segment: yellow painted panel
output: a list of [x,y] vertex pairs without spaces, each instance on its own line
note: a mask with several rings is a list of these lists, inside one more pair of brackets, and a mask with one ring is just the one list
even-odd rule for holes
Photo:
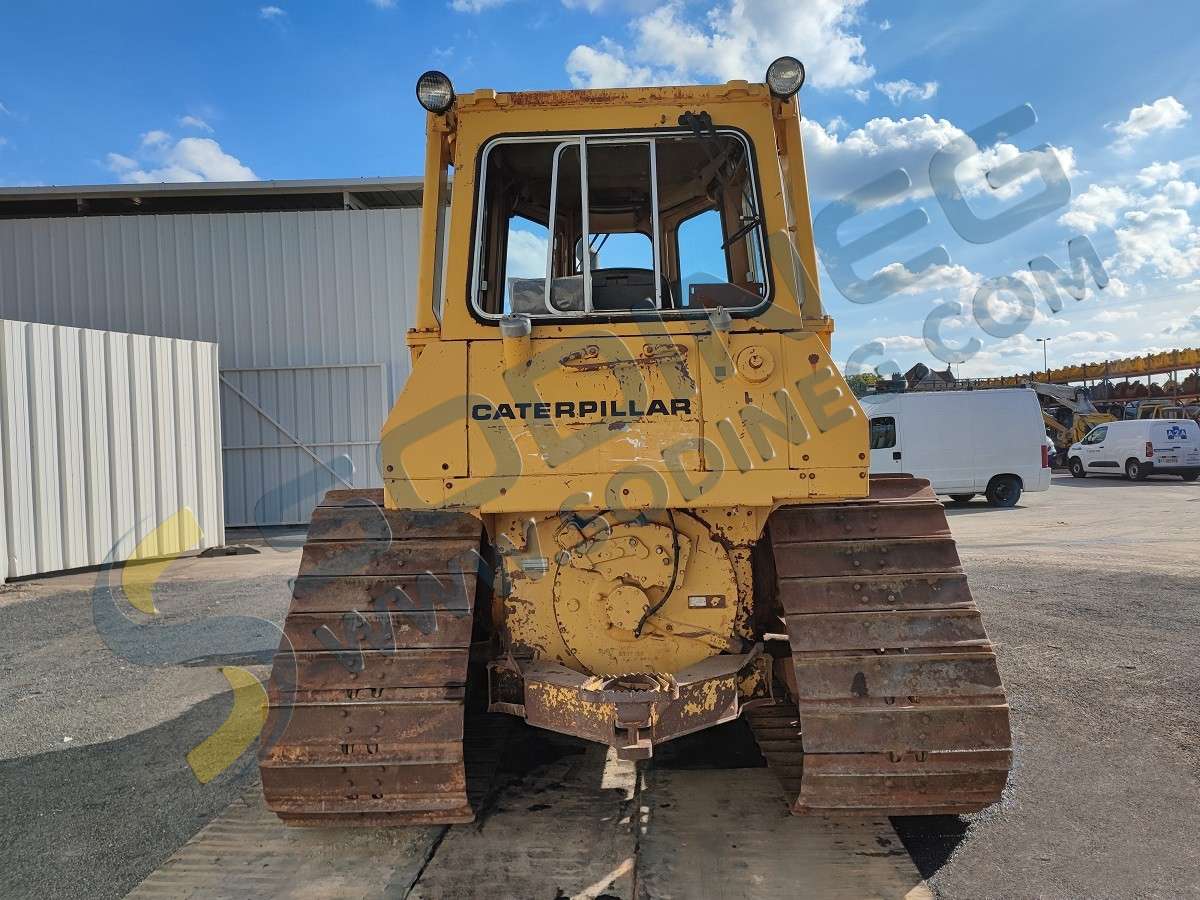
[[[702,366],[701,381],[706,413],[705,434],[713,444],[706,448],[705,469],[711,471],[789,468],[789,431],[786,414],[781,412],[778,394],[786,388],[785,368],[781,354],[781,340],[778,334],[731,334],[727,351],[720,349],[716,364]],[[713,338],[714,352],[721,348],[720,342]]]
[[510,369],[505,362],[502,341],[470,342],[469,445],[472,477],[609,472],[642,465],[658,469],[699,467],[694,449],[701,434],[701,401],[696,380],[695,340],[689,338],[619,337],[608,332],[582,327],[572,335],[533,340],[531,363]]
[[400,497],[420,496],[419,506],[472,509],[485,513],[553,512],[558,510],[695,508],[747,505],[768,507],[795,502],[815,502],[867,496],[867,467],[856,468],[789,470],[757,470],[746,473],[657,472],[648,468],[622,472],[581,475],[552,475],[481,479],[428,480],[402,485],[395,480],[385,480],[392,505],[401,505]]
[[412,372],[384,425],[381,434],[383,473],[386,479],[439,479],[465,476],[467,472],[467,445],[464,425],[467,403],[466,377],[467,369],[467,343],[438,341],[425,346],[414,363]]
[[[834,468],[853,468],[865,472],[868,466],[867,452],[869,447],[868,420],[820,339],[812,334],[792,333],[783,336],[789,395],[793,398],[806,434],[791,442],[790,453],[791,467],[796,469],[823,470]],[[866,496],[867,486],[864,479],[861,492],[850,496]]]

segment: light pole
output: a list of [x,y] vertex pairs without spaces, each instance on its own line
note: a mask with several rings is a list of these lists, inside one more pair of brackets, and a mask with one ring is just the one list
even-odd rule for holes
[[1050,382],[1048,362],[1048,354],[1047,350],[1048,344],[1052,338],[1039,338],[1035,340],[1043,345],[1044,366],[1047,384]]

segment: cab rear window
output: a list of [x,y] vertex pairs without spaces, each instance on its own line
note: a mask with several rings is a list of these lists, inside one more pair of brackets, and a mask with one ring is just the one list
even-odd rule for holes
[[771,294],[764,225],[752,149],[748,137],[733,129],[702,133],[665,131],[643,133],[497,138],[482,152],[471,297],[477,314],[489,319],[516,313],[543,318],[702,313],[719,306],[744,315],[765,305]]

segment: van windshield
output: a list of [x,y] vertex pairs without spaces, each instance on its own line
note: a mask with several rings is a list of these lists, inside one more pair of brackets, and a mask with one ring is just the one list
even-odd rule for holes
[[491,142],[482,152],[472,296],[476,311],[489,318],[519,312],[535,317],[609,316],[650,311],[687,312],[719,307],[748,310],[762,305],[770,294],[762,216],[749,140],[737,131],[718,131],[706,134],[659,132],[649,135],[571,135],[540,139],[506,138]]

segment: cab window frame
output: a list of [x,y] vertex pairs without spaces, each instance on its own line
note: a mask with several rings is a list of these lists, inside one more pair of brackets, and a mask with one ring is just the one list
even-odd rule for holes
[[[662,235],[659,224],[656,139],[695,137],[690,129],[671,127],[645,130],[602,130],[563,132],[497,134],[482,144],[476,160],[476,176],[472,202],[472,242],[467,273],[467,307],[472,317],[482,324],[497,325],[506,314],[502,311],[494,312],[483,309],[480,300],[488,210],[486,206],[488,157],[496,147],[507,144],[534,143],[554,144],[551,192],[557,189],[555,174],[563,146],[580,147],[581,177],[584,181],[583,206],[587,205],[586,182],[586,146],[610,143],[648,144],[653,177],[652,186],[656,198],[653,211],[655,237],[650,237],[655,262],[656,304],[655,309],[622,311],[586,309],[582,311],[557,310],[549,303],[547,312],[531,316],[535,323],[609,323],[672,320],[707,319],[712,311],[704,308],[664,308],[662,304]],[[759,220],[754,229],[763,269],[763,295],[757,304],[741,307],[726,307],[731,317],[742,319],[758,317],[775,302],[775,290],[767,217],[754,142],[744,130],[735,126],[716,126],[716,135],[736,137],[745,149],[751,197]],[[547,258],[553,255],[554,239],[550,236]],[[583,282],[590,289],[590,271]],[[547,271],[548,293],[551,274]]]

